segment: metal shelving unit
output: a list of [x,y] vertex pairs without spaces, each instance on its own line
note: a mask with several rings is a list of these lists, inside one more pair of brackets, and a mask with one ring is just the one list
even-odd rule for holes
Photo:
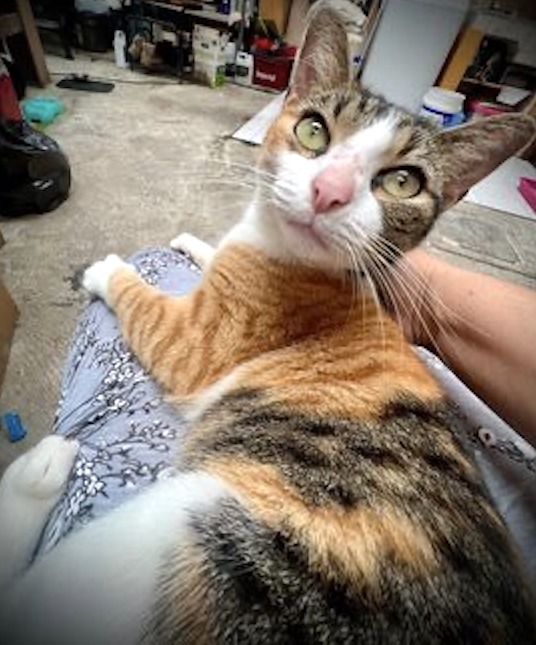
[[177,66],[165,66],[181,79],[186,76],[185,56],[189,56],[186,44],[191,45],[194,24],[202,24],[208,26],[231,31],[236,31],[236,51],[238,52],[243,46],[246,22],[251,18],[252,8],[248,12],[248,7],[254,7],[257,3],[244,0],[240,14],[236,12],[228,15],[204,10],[198,10],[175,4],[170,4],[156,0],[134,0],[131,7],[130,13],[125,16],[128,42],[130,43],[135,34],[139,33],[147,37],[150,42],[155,43],[155,32],[157,28],[174,34],[177,42]]

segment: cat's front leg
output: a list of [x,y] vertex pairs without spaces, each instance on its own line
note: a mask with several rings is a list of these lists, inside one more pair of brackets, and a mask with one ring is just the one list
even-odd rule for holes
[[178,378],[183,372],[176,367],[183,366],[192,349],[186,333],[191,326],[189,315],[188,296],[171,296],[148,284],[137,274],[135,268],[114,255],[110,255],[104,260],[96,262],[86,270],[82,282],[87,291],[103,299],[116,315],[122,336],[130,347],[138,360],[166,390],[180,396],[187,390],[186,384],[179,382]]
[[183,233],[170,241],[170,246],[172,249],[180,251],[191,257],[194,262],[204,270],[206,270],[214,255],[215,250],[212,246],[188,233]]
[[50,435],[29,451],[18,458],[7,469],[0,483],[0,590],[4,589],[14,577],[21,573],[29,563],[38,540],[49,514],[64,492],[65,486],[79,450],[79,445],[77,441],[66,439],[58,435]]

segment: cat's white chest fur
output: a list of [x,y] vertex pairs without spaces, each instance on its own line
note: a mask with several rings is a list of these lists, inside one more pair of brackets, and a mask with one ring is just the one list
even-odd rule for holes
[[[178,545],[188,545],[190,536],[189,522],[193,512],[207,512],[229,493],[220,480],[204,473],[191,473],[162,480],[105,516],[67,537],[21,576],[10,580],[10,573],[17,574],[27,564],[28,554],[8,552],[6,545],[19,544],[26,539],[24,532],[17,536],[14,522],[2,522],[0,526],[0,543],[4,548],[0,555],[4,563],[9,556],[13,571],[4,571],[4,589],[0,594],[0,642],[14,644],[94,645],[139,643],[152,613],[160,567],[165,555]],[[72,463],[73,451],[63,445],[55,475],[67,477]],[[28,518],[36,506],[30,500],[18,497],[18,516]],[[0,494],[0,516],[9,518],[13,496]],[[61,437],[49,437],[49,444],[62,442]],[[40,489],[34,485],[33,495],[39,497]]]

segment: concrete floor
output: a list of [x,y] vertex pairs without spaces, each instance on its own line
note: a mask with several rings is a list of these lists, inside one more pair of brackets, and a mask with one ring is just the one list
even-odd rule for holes
[[[64,73],[75,71],[120,80],[111,94],[98,94],[60,90],[54,86],[30,94],[54,94],[64,101],[67,111],[46,131],[65,149],[72,167],[73,181],[71,197],[53,213],[42,216],[0,221],[0,227],[7,243],[0,253],[0,271],[22,311],[0,400],[0,410],[18,409],[30,434],[20,444],[9,444],[4,432],[0,434],[0,472],[15,457],[51,430],[57,400],[59,382],[68,344],[87,297],[78,288],[77,279],[87,264],[113,251],[126,256],[145,246],[165,244],[178,233],[186,230],[212,243],[238,218],[249,193],[248,186],[255,149],[229,138],[233,131],[270,101],[273,95],[231,85],[215,90],[120,70],[107,60],[94,60],[80,54],[74,62],[50,56],[47,61],[56,81]],[[438,224],[428,243],[438,253],[463,266],[472,267],[536,288],[536,223],[462,203]]]

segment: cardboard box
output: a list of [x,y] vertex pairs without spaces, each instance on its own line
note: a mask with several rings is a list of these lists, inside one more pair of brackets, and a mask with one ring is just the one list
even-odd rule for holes
[[227,58],[227,52],[226,50],[229,39],[228,33],[223,33],[216,29],[195,24],[193,36],[194,72],[195,77],[213,87],[221,85],[225,82],[226,78],[225,73]]
[[0,389],[2,385],[7,365],[13,336],[19,312],[4,283],[0,277]]
[[[0,276],[0,388],[1,388],[7,365],[12,340],[19,312]],[[0,230],[0,248],[6,243]]]

